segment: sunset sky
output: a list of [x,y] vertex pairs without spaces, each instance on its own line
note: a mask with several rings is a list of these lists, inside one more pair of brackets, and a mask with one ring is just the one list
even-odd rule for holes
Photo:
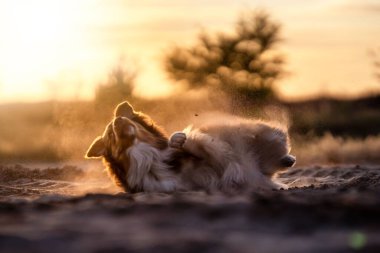
[[315,1],[293,0],[240,1],[214,0],[205,1],[197,0],[167,0],[163,1],[149,0],[64,0],[0,0],[0,102],[25,101],[35,101],[51,99],[69,99],[78,98],[89,99],[93,96],[95,87],[106,80],[108,72],[123,57],[126,62],[139,70],[138,86],[136,90],[136,95],[162,96],[171,91],[172,84],[161,67],[163,54],[173,45],[191,45],[201,29],[212,31],[233,31],[234,23],[241,12],[248,9],[262,8],[269,12],[275,20],[283,24],[282,35],[284,40],[278,48],[285,54],[287,61],[286,69],[291,73],[277,84],[279,92],[285,99],[302,98],[318,95],[357,96],[364,93],[380,91],[380,83],[374,77],[369,50],[380,47],[380,2],[376,0],[323,0]]

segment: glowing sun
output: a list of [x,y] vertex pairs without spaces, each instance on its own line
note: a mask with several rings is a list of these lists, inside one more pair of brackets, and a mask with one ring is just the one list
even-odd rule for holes
[[17,93],[21,90],[26,89],[25,85],[36,82],[41,82],[41,76],[45,76],[54,75],[60,65],[64,64],[63,60],[69,49],[72,44],[71,42],[76,35],[78,31],[75,25],[76,14],[70,1],[44,0],[23,1],[19,0],[0,1],[0,81],[4,92]]

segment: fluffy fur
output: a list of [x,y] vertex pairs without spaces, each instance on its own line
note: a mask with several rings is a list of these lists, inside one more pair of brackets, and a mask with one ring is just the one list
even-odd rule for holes
[[86,154],[86,158],[98,158],[102,157],[110,174],[118,185],[128,192],[139,192],[143,191],[158,192],[171,192],[181,190],[205,190],[209,191],[238,192],[246,190],[260,190],[277,189],[283,187],[271,181],[271,177],[279,170],[292,166],[295,162],[295,158],[289,154],[290,148],[287,133],[282,129],[263,122],[240,119],[231,121],[217,122],[196,128],[189,128],[181,132],[174,133],[170,138],[146,115],[134,111],[132,107],[128,102],[124,102],[116,108],[112,122],[107,126],[102,136],[95,139]]

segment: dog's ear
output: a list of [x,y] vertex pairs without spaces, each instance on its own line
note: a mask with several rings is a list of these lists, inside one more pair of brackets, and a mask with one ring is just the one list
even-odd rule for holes
[[104,155],[105,153],[105,144],[102,137],[100,136],[96,138],[90,146],[87,152],[86,153],[85,158],[98,158]]
[[114,117],[121,117],[132,118],[135,114],[135,112],[132,106],[126,101],[124,102],[119,104],[116,108],[114,112]]

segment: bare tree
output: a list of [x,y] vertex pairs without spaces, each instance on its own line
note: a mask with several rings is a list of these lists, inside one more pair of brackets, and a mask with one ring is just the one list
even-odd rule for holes
[[377,48],[372,50],[370,50],[370,56],[371,56],[374,68],[374,74],[376,79],[380,82],[380,47]]
[[130,99],[133,95],[133,91],[135,84],[135,80],[137,75],[137,71],[135,69],[127,68],[123,60],[120,60],[116,66],[109,73],[107,82],[98,86],[95,93],[95,102],[98,104],[111,106],[112,107],[125,100]]

